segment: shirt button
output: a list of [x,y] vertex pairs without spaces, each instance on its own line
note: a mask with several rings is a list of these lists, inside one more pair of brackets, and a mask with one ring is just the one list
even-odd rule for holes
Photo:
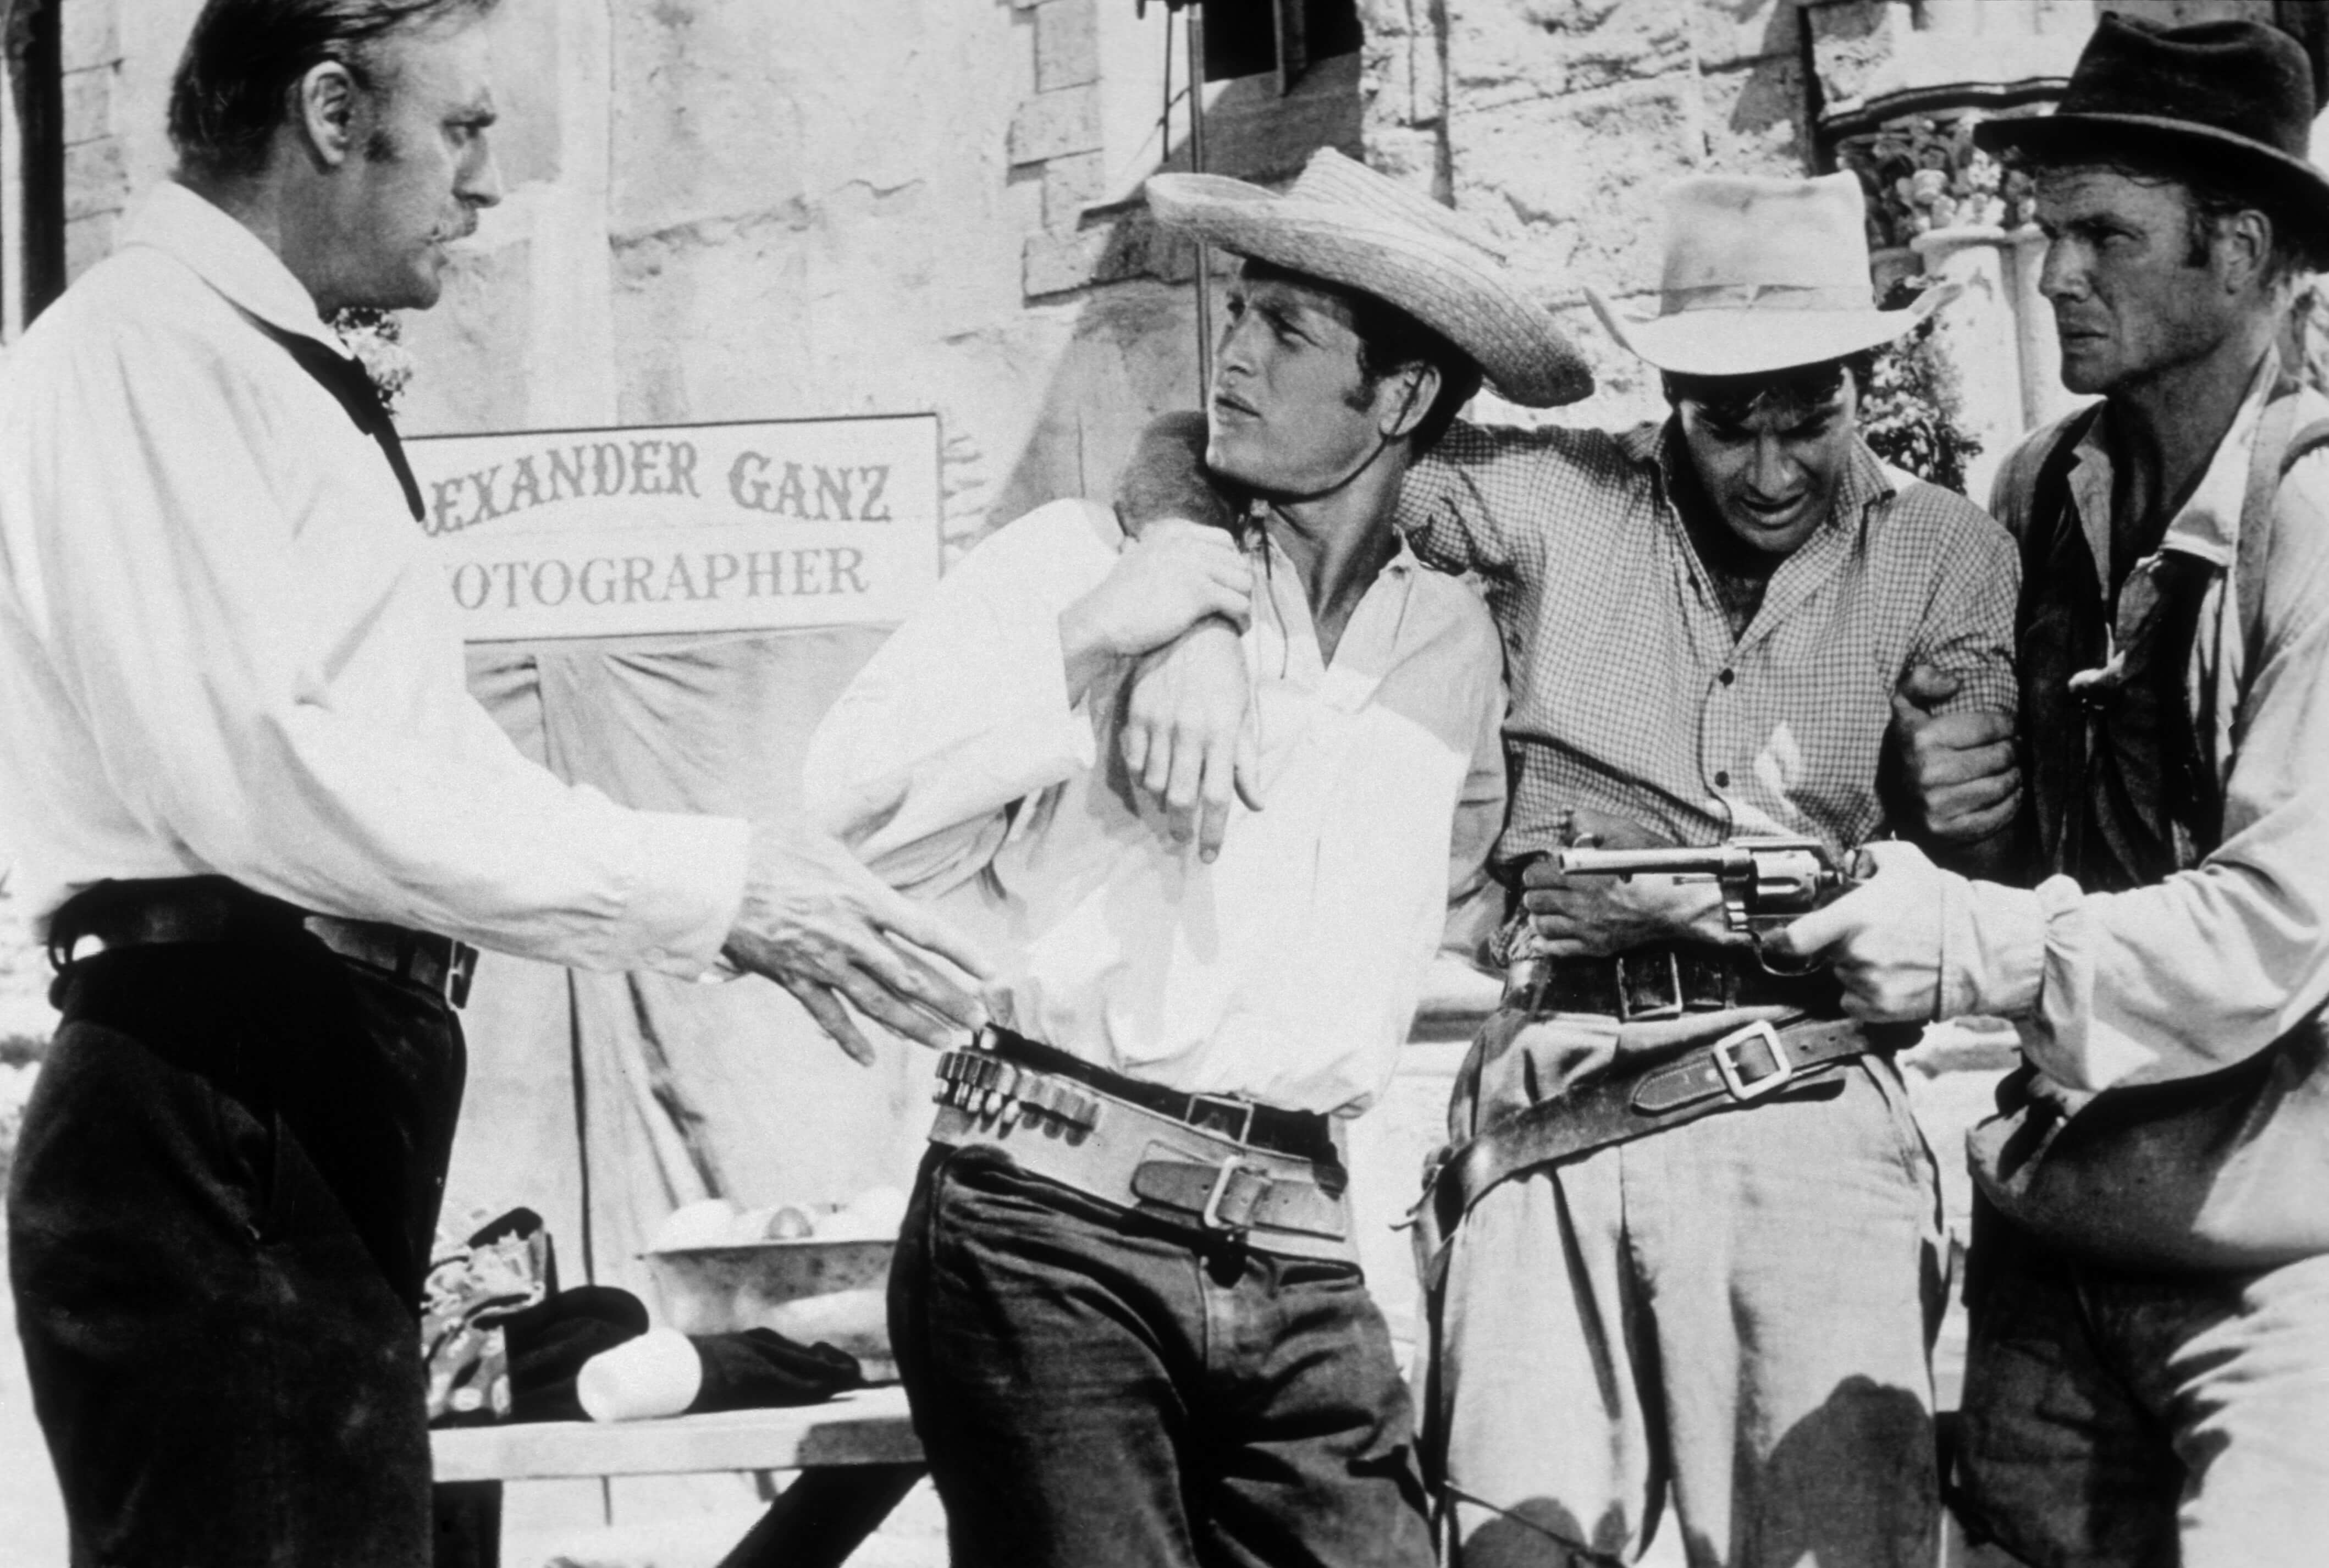
[[1732,685],[1735,678],[1734,671],[1730,668],[1724,668],[1720,674],[1719,677],[1721,684],[1726,686]]
[[1730,776],[1726,770],[1719,770],[1714,777],[1714,781],[1718,789],[1728,788],[1730,783]]

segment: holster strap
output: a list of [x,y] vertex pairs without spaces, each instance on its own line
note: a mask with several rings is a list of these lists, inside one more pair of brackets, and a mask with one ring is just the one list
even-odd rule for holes
[[1820,1076],[1843,1061],[1892,1047],[1893,1037],[1851,1019],[1803,1022],[1782,1027],[1759,1020],[1676,1056],[1661,1059],[1506,1115],[1446,1156],[1429,1171],[1414,1215],[1418,1255],[1427,1287],[1435,1288],[1444,1263],[1446,1241],[1481,1196],[1506,1177],[1759,1100],[1784,1087]]

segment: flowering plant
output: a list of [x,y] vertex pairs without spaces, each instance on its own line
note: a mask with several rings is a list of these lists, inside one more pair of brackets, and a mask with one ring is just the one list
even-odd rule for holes
[[[1928,316],[1903,337],[1878,350],[1862,406],[1862,432],[1871,449],[1882,459],[1938,486],[1964,493],[1966,460],[1982,451],[1981,441],[1958,426],[1959,390],[1957,375],[1932,340],[1936,318]],[[1903,279],[1888,290],[1881,303],[1887,309],[1904,307],[1915,296],[1924,280]]]
[[2002,165],[1973,143],[1973,128],[1979,117],[1969,113],[1946,124],[1929,117],[1912,117],[1870,134],[1844,138],[1836,148],[1839,165],[1858,176],[1866,197],[1869,242],[1873,250],[1905,247],[1916,234],[1960,226],[2016,228],[2032,221],[2034,195],[2027,175]]

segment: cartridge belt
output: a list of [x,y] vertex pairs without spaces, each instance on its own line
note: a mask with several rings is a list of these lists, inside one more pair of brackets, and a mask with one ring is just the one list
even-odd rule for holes
[[1746,1006],[1784,1006],[1828,1016],[1837,1012],[1838,987],[1825,968],[1803,976],[1775,976],[1765,971],[1750,954],[1707,946],[1657,944],[1600,959],[1516,958],[1508,964],[1502,1006],[1534,1015],[1566,1012],[1612,1015],[1623,1022],[1644,1022]]
[[1332,1261],[1356,1261],[1346,1193],[1348,1178],[1317,1116],[1323,1155],[1313,1157],[1227,1135],[1132,1100],[1089,1080],[1132,1082],[1094,1069],[1075,1078],[1009,1061],[992,1049],[951,1051],[940,1058],[932,1142],[950,1147],[985,1146],[1001,1149],[1023,1171],[1119,1207],[1221,1241],[1275,1253]]

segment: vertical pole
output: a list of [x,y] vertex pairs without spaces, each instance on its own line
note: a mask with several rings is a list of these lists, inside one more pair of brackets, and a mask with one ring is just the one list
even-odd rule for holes
[[[1188,94],[1190,111],[1190,166],[1193,173],[1202,173],[1205,167],[1203,90],[1205,82],[1202,0],[1190,0],[1186,21]],[[1195,290],[1199,407],[1209,408],[1212,376],[1212,335],[1211,316],[1209,248],[1200,241],[1195,248]]]

